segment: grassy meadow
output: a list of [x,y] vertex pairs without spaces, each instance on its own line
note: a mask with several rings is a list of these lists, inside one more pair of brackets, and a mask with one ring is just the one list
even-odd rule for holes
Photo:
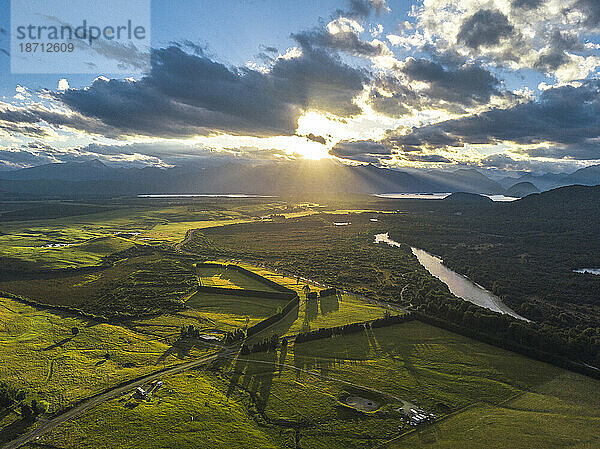
[[200,264],[196,267],[196,271],[200,285],[205,286],[223,288],[245,289],[263,291],[276,291],[274,288],[233,269],[226,269],[224,265],[223,267],[208,266]]
[[49,435],[42,438],[39,442],[59,447],[76,447],[81,449],[105,447],[106,442],[110,441],[112,447],[127,448],[241,448],[278,448],[281,438],[276,430],[262,428],[248,412],[246,400],[238,394],[228,395],[226,385],[212,374],[196,370],[165,379],[163,385],[145,401],[135,401],[126,396],[109,401],[90,413],[59,427]]
[[[129,328],[82,319],[68,313],[43,311],[0,296],[0,379],[14,387],[25,390],[30,398],[47,401],[50,413],[58,412],[80,400],[86,398],[120,383],[180,362],[185,357],[198,357],[215,349],[207,346],[194,346],[184,354],[180,351],[173,351],[171,340],[137,332]],[[18,414],[9,409],[0,412],[0,443],[9,440],[23,425]],[[74,335],[72,329],[77,327],[78,333]]]
[[288,301],[274,299],[242,296],[240,295],[227,295],[204,292],[196,292],[186,303],[186,308],[195,310],[212,323],[212,327],[228,331],[251,326],[276,313],[286,305]]
[[[276,351],[222,359],[207,372],[196,371],[165,379],[165,388],[148,401],[131,408],[126,399],[114,400],[60,427],[41,439],[42,443],[64,447],[95,447],[101,435],[108,435],[117,447],[216,447],[222,444],[228,447],[290,447],[295,434],[304,448],[389,448],[420,447],[449,448],[496,447],[543,448],[564,447],[593,448],[598,436],[600,382],[418,322],[413,322],[285,347]],[[441,419],[415,429],[407,424],[401,412],[406,403],[434,413]],[[349,394],[377,401],[379,408],[374,412],[359,412],[340,403]],[[205,432],[207,428],[225,429],[243,443],[212,438],[230,438],[221,432]],[[232,413],[239,413],[232,424]]]

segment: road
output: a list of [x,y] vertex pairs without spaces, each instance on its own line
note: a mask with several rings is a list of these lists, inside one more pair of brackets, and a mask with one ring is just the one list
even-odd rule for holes
[[228,348],[206,357],[185,363],[138,378],[131,381],[89,398],[81,402],[57,416],[51,419],[44,421],[40,421],[35,428],[16,439],[5,444],[1,449],[16,449],[38,438],[61,424],[82,414],[113,398],[121,396],[134,389],[154,380],[159,379],[164,376],[176,374],[211,362],[218,358],[230,355],[235,353],[239,350],[238,346]]

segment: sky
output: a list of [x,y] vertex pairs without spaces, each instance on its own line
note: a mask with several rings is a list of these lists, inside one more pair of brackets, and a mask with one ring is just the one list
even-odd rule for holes
[[151,5],[151,45],[124,50],[114,42],[94,49],[127,68],[132,54],[148,56],[152,63],[147,70],[113,73],[98,67],[86,73],[11,74],[11,39],[16,39],[10,23],[10,0],[0,0],[0,170],[13,170],[47,163],[98,160],[114,166],[192,166],[233,160],[250,163],[327,158],[350,164],[370,163],[389,168],[452,170],[469,166],[493,174],[565,172],[600,163],[600,2],[594,0],[349,0],[289,1],[283,0],[153,1]]

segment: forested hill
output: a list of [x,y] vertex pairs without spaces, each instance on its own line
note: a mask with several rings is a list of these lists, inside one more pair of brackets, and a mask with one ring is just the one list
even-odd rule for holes
[[519,214],[535,215],[541,217],[560,217],[574,219],[581,219],[600,214],[600,185],[594,186],[572,185],[551,190],[538,194],[533,194],[509,204],[506,206],[512,213]]

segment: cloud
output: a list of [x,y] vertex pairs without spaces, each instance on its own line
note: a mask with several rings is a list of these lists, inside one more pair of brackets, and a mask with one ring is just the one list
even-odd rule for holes
[[323,145],[324,145],[327,143],[326,139],[322,136],[317,136],[312,133],[309,134],[303,137],[305,137],[310,140],[313,141],[320,143]]
[[43,122],[57,126],[66,126],[90,133],[99,133],[106,136],[139,135],[162,137],[183,137],[216,133],[225,133],[262,136],[294,134],[299,116],[306,110],[316,109],[347,117],[361,112],[352,99],[362,91],[368,77],[363,71],[345,64],[335,54],[319,48],[307,48],[277,58],[266,74],[246,67],[230,68],[205,56],[186,53],[179,45],[153,51],[152,72],[137,81],[130,79],[121,80],[99,77],[88,87],[81,89],[70,89],[50,93],[51,97],[70,110],[52,110],[36,105],[26,108],[0,108],[0,128],[7,130],[26,123],[30,128]]
[[93,145],[81,148],[59,149],[53,147],[40,141],[34,141],[16,148],[0,148],[0,170],[13,170],[46,164],[54,163],[83,162],[95,160],[101,160],[106,163],[123,167],[143,167],[147,166],[162,167],[167,166],[158,158],[128,150],[127,146],[116,146],[111,148],[97,145]]
[[390,148],[385,145],[385,144],[371,140],[360,140],[358,141],[341,141],[332,148],[329,153],[334,156],[341,158],[364,162],[376,162],[382,157],[388,156],[392,154]]
[[400,70],[412,81],[419,81],[428,83],[428,87],[423,91],[427,97],[467,105],[478,103],[487,103],[492,95],[500,93],[498,89],[499,81],[487,70],[473,64],[465,64],[455,68],[444,67],[441,63],[421,58],[419,59],[409,58]]
[[415,26],[403,31],[393,39],[398,43],[413,48],[431,46],[440,51],[452,50],[467,58],[505,69],[531,69],[554,77],[562,83],[577,79],[584,79],[594,72],[600,65],[597,51],[584,45],[598,30],[600,23],[600,3],[596,0],[475,0],[464,2],[453,0],[424,1],[423,7],[414,10]]
[[364,30],[361,25],[352,19],[344,17],[340,17],[328,23],[327,26],[292,34],[292,38],[296,40],[303,49],[311,49],[314,47],[322,47],[330,50],[347,52],[354,55],[366,57],[374,57],[388,55],[392,55],[386,44],[376,39],[371,42],[361,40],[360,35]]
[[520,8],[525,10],[529,10],[534,9],[538,7],[543,4],[544,0],[512,0],[511,5],[515,8]]
[[372,13],[379,14],[390,11],[390,9],[387,5],[385,0],[349,0],[349,8],[346,10],[338,10],[338,14],[342,16],[365,18],[369,17]]
[[462,43],[474,49],[477,49],[482,46],[489,46],[498,45],[503,38],[509,37],[514,33],[514,28],[509,22],[507,17],[501,12],[495,9],[483,9],[478,11],[464,21],[457,36],[457,42]]
[[68,82],[67,79],[63,78],[61,79],[60,79],[58,83],[57,88],[59,91],[63,91],[69,89],[69,87],[70,87]]
[[597,28],[600,24],[600,3],[596,0],[578,0],[571,9],[583,13],[584,17],[583,25],[590,28]]
[[474,167],[497,170],[508,172],[516,172],[517,174],[525,172],[532,172],[541,174],[550,173],[571,173],[578,169],[583,167],[580,162],[569,160],[561,160],[525,158],[517,158],[509,154],[503,153],[499,153],[490,155],[478,161],[467,164]]
[[442,110],[455,114],[463,114],[470,108],[485,107],[494,96],[513,103],[518,96],[503,89],[500,81],[488,70],[473,63],[467,63],[457,55],[445,54],[434,54],[431,59],[408,57],[404,63],[398,65],[388,75],[378,75],[371,84],[372,88],[369,93],[369,103],[376,112],[393,117],[401,117],[426,109]]
[[453,163],[453,161],[441,155],[433,154],[424,154],[406,153],[402,155],[402,159],[409,161],[415,162],[438,163],[442,163],[447,164]]
[[551,36],[549,43],[545,49],[541,51],[537,60],[534,64],[535,68],[547,71],[555,71],[570,61],[568,52],[577,51],[584,51],[585,47],[578,39],[577,35],[573,33],[563,32],[556,28]]
[[388,138],[389,142],[399,149],[426,147],[434,148],[461,147],[465,144],[491,144],[506,142],[522,145],[528,145],[548,143],[571,145],[578,145],[588,143],[593,139],[600,139],[600,81],[594,80],[573,86],[569,85],[548,89],[541,94],[539,99],[516,105],[507,109],[495,108],[479,114],[447,121],[414,129],[406,135],[400,135],[396,132],[389,133]]

